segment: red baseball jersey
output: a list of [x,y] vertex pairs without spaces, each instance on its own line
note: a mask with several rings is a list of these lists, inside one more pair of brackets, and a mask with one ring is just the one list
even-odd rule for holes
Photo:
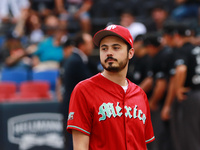
[[75,88],[72,93],[70,101],[68,122],[67,129],[70,134],[72,129],[77,130],[89,136],[90,135],[89,150],[145,150],[147,149],[146,144],[154,140],[155,139],[152,126],[150,115],[150,111],[146,95],[142,89],[138,86],[128,80],[128,88],[126,94],[121,86],[111,81],[104,77],[100,73],[92,77],[79,83]]

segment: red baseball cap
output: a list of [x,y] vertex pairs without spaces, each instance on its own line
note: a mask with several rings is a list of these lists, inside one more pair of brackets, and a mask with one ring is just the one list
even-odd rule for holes
[[128,29],[122,26],[118,25],[110,25],[108,26],[104,29],[99,31],[94,35],[93,40],[94,44],[97,46],[101,45],[100,44],[100,42],[104,37],[109,36],[117,36],[125,41],[133,48],[133,38],[130,33]]

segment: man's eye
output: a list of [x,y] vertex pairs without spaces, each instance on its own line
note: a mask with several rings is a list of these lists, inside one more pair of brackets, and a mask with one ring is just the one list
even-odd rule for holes
[[105,51],[107,48],[101,48],[101,50]]
[[118,50],[120,48],[118,47],[114,47],[115,50]]

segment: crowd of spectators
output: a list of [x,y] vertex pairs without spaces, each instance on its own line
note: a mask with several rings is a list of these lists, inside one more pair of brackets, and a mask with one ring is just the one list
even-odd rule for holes
[[[110,24],[121,24],[129,29],[134,38],[139,34],[155,31],[161,31],[165,21],[171,20],[190,21],[197,32],[196,34],[199,35],[198,28],[198,8],[199,4],[198,1],[192,0],[176,0],[164,1],[166,0],[158,1],[154,0],[148,1],[144,0],[140,1],[136,0],[117,1],[109,0],[104,0],[100,1],[96,0],[41,0],[42,1],[34,0],[13,0],[15,1],[7,0],[2,0],[0,3],[0,44],[1,48],[0,53],[0,67],[6,62],[7,54],[12,50],[6,46],[11,44],[5,44],[12,40],[11,39],[18,41],[25,54],[17,55],[20,59],[20,60],[26,56],[31,57],[31,67],[37,68],[38,62],[52,61],[59,62],[63,59],[62,52],[62,45],[69,37],[73,36],[80,31],[86,32],[92,35],[98,30]],[[12,49],[19,49],[19,45],[15,47],[14,44]],[[54,68],[59,65],[53,64]],[[49,50],[47,52],[44,48]],[[55,54],[55,50],[57,50]],[[7,65],[11,65],[6,63]]]
[[[63,95],[68,98],[71,91],[66,92],[66,87],[70,82],[77,83],[79,76],[84,72],[79,72],[84,68],[86,63],[88,68],[83,71],[85,71],[89,68],[92,73],[86,75],[88,77],[102,70],[98,57],[98,50],[91,46],[91,37],[90,42],[86,43],[85,36],[93,36],[95,32],[111,24],[119,24],[129,29],[134,40],[135,55],[133,59],[130,63],[129,71],[127,77],[134,82],[142,87],[149,97],[150,106],[152,113],[153,126],[158,129],[155,134],[159,137],[158,141],[149,146],[149,149],[157,150],[161,149],[164,150],[168,148],[172,150],[171,139],[169,133],[168,117],[163,111],[164,124],[160,117],[161,109],[157,109],[158,105],[157,101],[161,101],[163,107],[166,93],[167,82],[163,78],[162,74],[152,78],[148,71],[149,60],[153,58],[153,74],[158,73],[159,68],[166,68],[167,56],[170,55],[170,48],[175,47],[170,42],[171,38],[163,35],[164,32],[171,32],[165,30],[165,25],[171,22],[175,22],[188,25],[193,34],[190,40],[193,45],[200,45],[200,1],[198,0],[106,0],[0,0],[0,72],[6,68],[31,70],[37,72],[49,70],[55,70],[59,71],[55,92],[55,98],[59,101],[63,101]],[[77,58],[81,61],[83,68],[80,64],[72,68],[71,62],[76,61],[72,58],[79,54],[81,59]],[[148,35],[146,41],[143,35]],[[71,79],[64,79],[69,75]],[[80,37],[81,33],[86,33]],[[79,35],[79,39],[77,41],[77,35]],[[83,75],[85,77],[79,78],[83,79],[87,78]],[[71,80],[74,77],[76,81]]]

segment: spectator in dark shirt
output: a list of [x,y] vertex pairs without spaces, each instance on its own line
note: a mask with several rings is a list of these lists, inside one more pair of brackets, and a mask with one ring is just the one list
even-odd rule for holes
[[166,6],[164,6],[159,3],[156,3],[149,9],[150,13],[150,19],[148,22],[147,21],[145,25],[146,25],[148,33],[149,32],[154,32],[161,31],[163,27],[164,23],[168,18],[169,12],[168,14],[168,10],[164,7]]
[[31,68],[31,64],[32,62],[30,57],[28,57],[28,54],[22,44],[19,38],[16,38],[11,32],[8,36],[7,34],[7,39],[3,47],[2,48],[2,54],[4,62],[4,66],[3,67],[15,68],[24,69],[29,69]]

